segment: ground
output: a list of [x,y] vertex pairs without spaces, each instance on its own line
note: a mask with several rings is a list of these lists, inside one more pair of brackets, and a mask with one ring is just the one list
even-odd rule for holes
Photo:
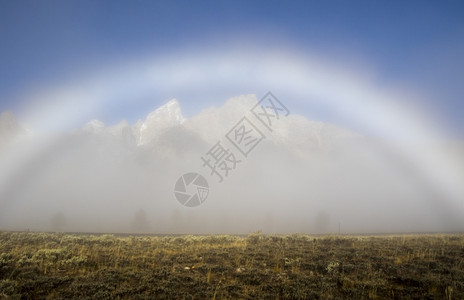
[[464,235],[453,234],[376,236],[354,236],[264,235],[257,233],[246,236],[214,235],[210,236],[144,236],[11,232],[0,232],[0,299],[345,299],[464,299]]

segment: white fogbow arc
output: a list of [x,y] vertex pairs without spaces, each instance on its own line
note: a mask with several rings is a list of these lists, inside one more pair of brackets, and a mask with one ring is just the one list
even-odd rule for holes
[[[225,95],[238,92],[244,94],[249,92],[264,93],[269,90],[287,103],[297,103],[301,108],[309,98],[312,104],[318,103],[349,119],[369,129],[371,133],[388,140],[401,151],[405,158],[412,163],[443,191],[448,197],[444,202],[460,214],[464,214],[464,188],[462,184],[464,171],[459,165],[459,159],[437,149],[424,149],[424,145],[431,145],[442,140],[439,123],[431,117],[426,117],[419,107],[412,110],[401,104],[402,95],[384,90],[354,73],[345,73],[328,64],[319,63],[314,57],[291,57],[285,53],[262,54],[258,52],[242,54],[212,52],[204,54],[182,54],[145,60],[129,67],[122,66],[107,72],[103,71],[98,75],[88,80],[83,80],[69,87],[58,87],[30,97],[31,108],[22,114],[33,127],[44,128],[66,128],[68,124],[92,112],[103,110],[110,105],[115,105],[112,101],[131,102],[140,93],[151,91],[159,95],[171,95],[187,102],[190,95],[204,94]],[[171,122],[181,124],[184,119],[177,111],[178,104],[175,99],[164,108],[173,108]],[[143,123],[138,143],[142,144],[151,137],[149,132],[145,132]],[[151,122],[149,115],[145,123]],[[29,161],[21,158],[17,161]]]

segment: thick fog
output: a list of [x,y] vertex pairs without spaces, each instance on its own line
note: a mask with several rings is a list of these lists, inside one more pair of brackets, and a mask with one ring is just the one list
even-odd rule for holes
[[[261,230],[265,233],[372,233],[460,231],[464,230],[461,179],[452,174],[463,174],[463,144],[439,141],[418,143],[393,142],[387,137],[371,136],[328,123],[312,121],[292,110],[292,99],[278,98],[289,108],[290,114],[273,121],[272,131],[267,128],[249,111],[263,95],[239,95],[230,99],[218,99],[216,107],[204,107],[203,111],[188,118],[182,117],[182,106],[176,101],[170,102],[136,124],[121,123],[109,126],[94,120],[77,129],[54,132],[36,132],[26,129],[10,114],[3,114],[0,155],[0,230],[37,230],[78,232],[192,233],[196,234],[223,233],[243,234]],[[196,207],[187,207],[176,201],[173,188],[179,177],[188,172],[200,173],[209,183],[209,193],[204,203]],[[264,134],[264,139],[245,157],[227,140],[226,135],[242,117],[246,117]],[[234,153],[239,162],[221,182],[201,160],[218,141]],[[445,158],[458,169],[448,173],[448,166],[439,166],[434,173],[428,171],[437,164],[426,165],[426,158]],[[414,159],[414,151],[422,158],[423,166]]]

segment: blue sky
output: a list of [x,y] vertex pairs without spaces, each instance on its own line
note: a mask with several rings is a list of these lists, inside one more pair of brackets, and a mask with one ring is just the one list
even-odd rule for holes
[[[0,111],[8,109],[19,113],[26,106],[32,105],[30,98],[24,96],[24,91],[33,91],[67,85],[97,72],[145,58],[182,57],[187,53],[216,53],[232,48],[234,53],[250,52],[282,51],[289,55],[295,52],[301,57],[308,53],[343,69],[367,72],[371,81],[382,84],[382,89],[404,89],[416,92],[421,96],[404,100],[408,105],[426,107],[436,115],[451,136],[464,137],[463,105],[464,61],[464,2],[459,1],[194,1],[16,1],[2,0],[0,4]],[[132,107],[129,103],[115,105],[92,113],[89,117],[99,118],[110,124],[126,118],[131,122],[144,117],[148,112],[171,96],[178,97],[188,116],[212,104],[219,105],[224,99],[207,100],[223,95],[212,91],[206,98],[207,90],[192,96],[195,101],[187,102],[185,94],[172,92],[139,96],[147,98]],[[317,114],[307,113],[308,117],[344,124],[335,114],[325,113],[322,107]],[[247,92],[264,93],[262,89],[247,85],[247,89],[229,89],[223,94],[230,96]]]

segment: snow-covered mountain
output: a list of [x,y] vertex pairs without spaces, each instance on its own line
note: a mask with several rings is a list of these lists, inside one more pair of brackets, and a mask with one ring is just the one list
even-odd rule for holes
[[145,121],[141,124],[139,133],[136,130],[137,140],[137,145],[144,145],[148,143],[154,139],[166,130],[175,126],[182,124],[184,121],[178,101],[175,99],[173,99],[168,102],[151,113],[147,116]]
[[[39,136],[23,142],[0,155],[0,228],[13,229],[50,230],[50,220],[58,211],[69,217],[66,231],[131,232],[132,214],[144,209],[151,221],[149,232],[169,233],[245,233],[259,229],[269,232],[331,232],[341,222],[345,232],[420,230],[436,230],[461,228],[462,222],[452,216],[451,209],[439,203],[445,197],[422,174],[393,150],[381,143],[332,124],[312,121],[295,114],[280,118],[269,132],[249,111],[258,101],[254,94],[230,98],[223,106],[209,108],[188,119],[184,119],[179,103],[175,100],[171,100],[147,115],[146,119],[133,124],[123,121],[110,127],[97,120],[92,120],[77,131],[50,137],[45,141]],[[266,136],[249,157],[237,156],[240,161],[221,183],[201,159],[218,141],[233,151],[225,136],[245,116]],[[173,185],[179,177],[188,172],[202,173],[210,185],[210,196],[199,210],[185,210],[173,196]],[[15,135],[19,128],[12,114],[4,114],[0,119],[0,131]],[[321,216],[325,216],[322,224],[316,224]]]
[[[186,149],[178,149],[187,144],[193,148],[193,143],[200,143],[213,144],[224,137],[227,132],[243,117],[253,118],[249,111],[257,102],[256,95],[245,95],[229,99],[221,108],[214,107],[206,109],[197,115],[188,119],[184,118],[178,101],[173,99],[147,115],[145,121],[139,121],[131,126],[125,121],[110,127],[105,127],[102,121],[92,120],[83,127],[84,132],[99,134],[104,134],[123,138],[127,141],[136,141],[133,146],[147,148],[157,152],[163,148],[164,156],[181,152]],[[345,141],[360,138],[357,134],[332,124],[312,121],[298,115],[290,115],[276,122],[272,133],[266,131],[265,127],[261,128],[266,137],[266,142],[283,147],[294,154],[296,153],[303,156],[316,152],[330,151]],[[261,126],[258,120],[254,119],[257,126]],[[182,138],[189,140],[181,143]]]

